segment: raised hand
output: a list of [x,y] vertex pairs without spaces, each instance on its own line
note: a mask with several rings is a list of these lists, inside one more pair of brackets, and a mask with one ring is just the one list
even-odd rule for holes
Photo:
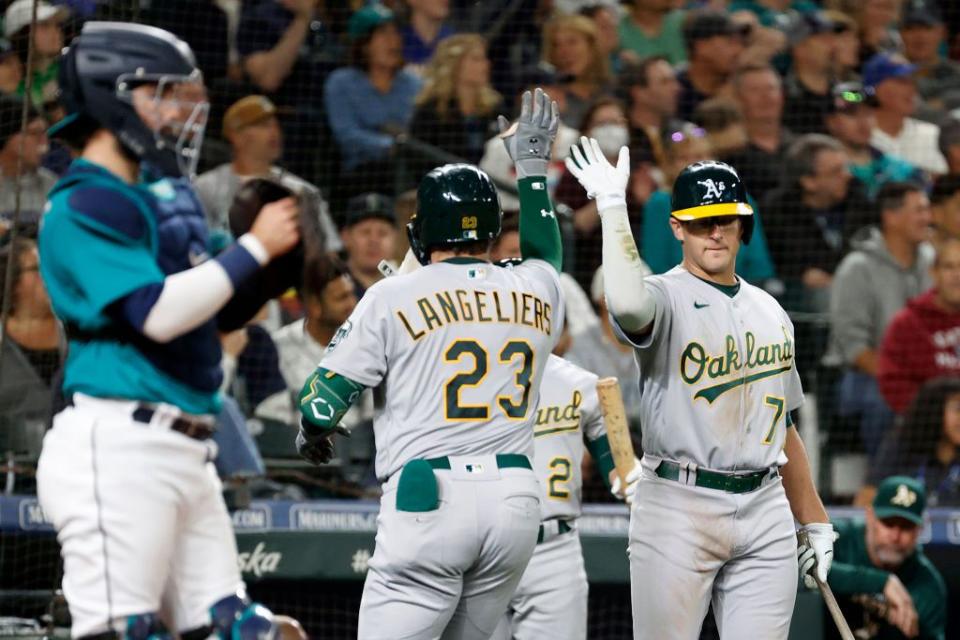
[[512,125],[502,114],[498,118],[500,136],[503,140],[507,150],[516,167],[518,179],[536,176],[546,176],[551,151],[559,126],[559,109],[557,103],[538,87],[532,95],[530,91],[525,91],[522,97],[521,113],[518,121]]

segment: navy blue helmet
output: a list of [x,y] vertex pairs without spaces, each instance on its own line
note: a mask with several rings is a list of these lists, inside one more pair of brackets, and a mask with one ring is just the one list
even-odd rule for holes
[[[209,107],[202,84],[202,76],[190,46],[167,31],[150,26],[128,23],[91,21],[85,24],[79,36],[75,38],[61,59],[59,77],[61,97],[69,115],[49,131],[53,137],[81,119],[92,120],[115,135],[126,151],[167,175],[193,176],[197,164]],[[178,101],[189,113],[189,117],[146,123],[134,109],[134,89],[146,84],[156,86],[151,100],[157,105]]]

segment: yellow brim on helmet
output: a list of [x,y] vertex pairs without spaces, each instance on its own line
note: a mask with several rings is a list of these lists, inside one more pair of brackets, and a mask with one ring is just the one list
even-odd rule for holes
[[712,217],[734,215],[753,215],[754,211],[751,205],[741,202],[732,202],[730,203],[720,203],[700,206],[673,211],[671,215],[681,221],[688,221]]

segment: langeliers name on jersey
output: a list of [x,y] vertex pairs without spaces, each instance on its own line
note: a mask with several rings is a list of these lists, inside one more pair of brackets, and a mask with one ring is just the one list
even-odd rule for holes
[[725,352],[713,355],[708,354],[704,346],[696,341],[689,342],[682,352],[680,360],[680,375],[687,384],[696,384],[705,376],[711,380],[724,378],[746,367],[750,374],[722,383],[700,389],[693,397],[706,399],[710,403],[727,391],[769,377],[782,374],[790,370],[793,357],[794,341],[785,328],[781,327],[784,335],[782,342],[757,345],[754,334],[748,331],[745,335],[746,357],[741,363],[741,355],[736,341],[732,335],[725,336]]
[[527,326],[551,336],[552,312],[551,305],[533,294],[515,291],[508,292],[457,289],[441,291],[417,299],[415,303],[419,312],[408,315],[399,309],[396,313],[398,318],[414,342],[428,333],[449,324],[469,322],[492,323],[509,323]]

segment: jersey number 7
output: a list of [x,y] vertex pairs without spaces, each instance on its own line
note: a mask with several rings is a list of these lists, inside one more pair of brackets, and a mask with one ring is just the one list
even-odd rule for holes
[[[444,362],[449,363],[458,363],[462,360],[472,358],[472,369],[458,373],[447,380],[444,389],[444,400],[445,418],[450,421],[480,421],[489,420],[490,408],[489,404],[477,405],[466,405],[461,402],[460,393],[463,387],[474,387],[479,385],[487,375],[489,367],[489,356],[487,350],[476,340],[457,340],[448,347],[444,354]],[[511,395],[501,395],[497,397],[497,405],[509,419],[521,420],[526,417],[529,406],[530,388],[534,362],[534,353],[530,344],[522,340],[512,340],[505,343],[498,356],[499,363],[506,365],[518,361],[520,366],[515,375],[515,384],[522,392],[518,403]]]

